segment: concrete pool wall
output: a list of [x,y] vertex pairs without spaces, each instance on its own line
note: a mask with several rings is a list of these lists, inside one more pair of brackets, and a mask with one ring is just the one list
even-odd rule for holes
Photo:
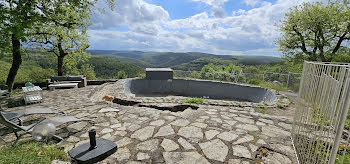
[[124,92],[127,94],[133,94],[138,97],[141,96],[159,96],[174,95],[192,97],[201,97],[213,99],[235,100],[238,101],[248,101],[256,103],[264,102],[271,103],[275,103],[277,99],[274,93],[269,90],[265,89],[265,88],[224,82],[201,80],[174,79],[164,80],[133,79],[132,79],[127,79],[124,85]]

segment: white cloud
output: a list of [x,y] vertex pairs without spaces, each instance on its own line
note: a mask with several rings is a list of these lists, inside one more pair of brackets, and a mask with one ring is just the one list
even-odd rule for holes
[[229,0],[191,0],[195,2],[200,2],[205,3],[211,6],[217,6],[222,5]]
[[[93,15],[92,20],[94,24],[93,28],[102,28],[104,29],[109,28],[113,28],[123,26],[128,26],[134,28],[134,26],[139,26],[143,24],[158,24],[161,22],[166,21],[169,17],[168,12],[162,8],[162,7],[147,3],[142,0],[116,0],[116,6],[113,11],[107,10],[103,13],[97,12]],[[99,0],[97,6],[102,6],[103,8],[104,3]]]
[[[209,16],[208,12],[203,12],[184,19],[169,20],[169,14],[162,7],[146,3],[142,0],[117,0],[117,4],[126,6],[119,6],[118,10],[109,13],[98,20],[94,17],[95,27],[87,32],[91,35],[91,49],[98,49],[131,50],[156,51],[197,51],[217,54],[230,55],[279,55],[274,40],[280,36],[275,25],[281,20],[286,12],[293,6],[309,0],[299,0],[289,1],[279,0],[275,3],[266,2],[260,3],[259,7],[248,10],[239,10],[232,12],[232,15],[219,14],[221,7],[227,0],[191,0],[194,1],[200,1],[212,6],[211,14],[215,17]],[[116,31],[111,28],[120,26],[127,26],[129,30],[123,31]],[[218,7],[217,12],[213,11],[215,7]]]
[[246,5],[251,6],[253,7],[259,3],[259,0],[243,0],[243,1]]

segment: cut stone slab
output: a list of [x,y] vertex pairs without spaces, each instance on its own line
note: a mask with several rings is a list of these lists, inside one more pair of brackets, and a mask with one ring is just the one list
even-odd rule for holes
[[108,112],[119,112],[120,110],[115,108],[107,107],[106,108],[102,108],[99,112],[103,113]]
[[62,161],[56,160],[54,160],[50,163],[53,164],[71,164],[71,162]]
[[[259,147],[255,145],[251,144],[249,144],[249,146],[252,152],[255,152]],[[294,154],[294,152],[291,153]]]
[[71,136],[65,141],[70,142],[79,142],[80,140],[80,138],[73,136]]
[[275,123],[271,120],[260,118],[259,121],[269,124],[273,124]]
[[228,164],[251,164],[247,161],[243,161],[240,159],[229,159]]
[[262,129],[262,134],[270,137],[288,137],[292,134],[290,132],[283,130],[277,127],[269,126],[263,126]]
[[161,146],[165,149],[164,150],[168,152],[170,151],[173,151],[179,148],[179,145],[173,141],[169,139],[163,139],[162,144],[161,142]]
[[166,122],[163,120],[158,120],[151,122],[150,125],[155,126],[160,126],[164,124]]
[[191,145],[188,141],[181,137],[178,139],[178,143],[186,150],[190,150],[197,149]]
[[84,122],[80,122],[72,124],[68,126],[67,125],[67,130],[73,132],[83,131],[81,130],[84,129],[87,125],[88,124],[85,120]]
[[137,124],[133,124],[131,125],[126,129],[132,132],[140,128],[141,128],[141,126]]
[[163,156],[166,164],[210,164],[203,156],[196,152],[163,152]]
[[118,146],[119,147],[125,146],[131,143],[132,141],[130,138],[126,137],[124,137],[124,138],[115,142]]
[[239,145],[234,145],[233,147],[232,145],[233,155],[235,156],[247,158],[251,158],[252,157],[250,152],[246,147]]
[[254,140],[254,137],[250,135],[246,135],[240,138],[235,142],[232,144],[234,145],[243,143],[248,142]]
[[229,120],[224,120],[226,123],[232,126],[236,123],[237,123],[237,121]]
[[123,126],[119,123],[117,124],[112,125],[109,127],[114,129],[115,128],[119,128]]
[[291,164],[292,162],[288,157],[276,152],[272,152],[270,155],[270,153],[266,156],[268,157],[263,157],[262,160],[267,161],[269,161],[271,163],[276,163],[287,164]]
[[196,123],[193,123],[190,125],[195,126],[201,128],[206,128],[207,126],[207,124],[198,122],[194,122]]
[[124,136],[128,133],[125,131],[117,131],[113,134],[116,135],[118,135],[123,137]]
[[217,160],[217,161],[224,162],[226,157],[228,153],[228,148],[221,140],[217,139],[203,143],[199,143],[199,145],[203,152],[206,157],[210,159]]
[[278,125],[288,130],[292,130],[292,125],[291,124],[287,124],[283,122],[279,122]]
[[139,152],[137,155],[137,160],[143,160],[148,159],[151,157],[146,153]]
[[207,140],[210,140],[218,134],[221,133],[219,131],[215,130],[209,130],[205,132],[205,137],[206,135]]
[[113,154],[113,157],[117,159],[119,161],[128,160],[131,155],[129,149],[125,147],[121,148],[118,148],[117,152]]
[[152,140],[145,141],[141,143],[140,142],[137,146],[137,150],[142,150],[151,151],[155,151],[158,147],[159,142],[158,139],[150,139]]
[[113,129],[109,128],[104,128],[101,132],[101,134],[105,134],[108,133],[113,132]]
[[240,124],[235,127],[249,131],[259,131],[259,128],[257,126],[249,124]]
[[182,136],[186,138],[193,138],[202,139],[203,137],[203,133],[201,129],[197,127],[191,126],[187,126],[189,127],[183,127],[179,129],[178,134],[178,135]]
[[254,124],[254,120],[248,118],[240,117],[234,117],[234,119],[240,122],[250,124]]
[[174,130],[173,129],[170,125],[166,125],[166,126],[161,127],[158,131],[154,136],[155,137],[162,136],[166,136],[175,134]]
[[155,127],[151,126],[146,126],[148,127],[145,127],[141,129],[138,130],[131,135],[131,138],[134,138],[142,141],[146,140],[151,137],[152,137]]
[[170,123],[171,125],[183,127],[188,125],[190,122],[188,120],[184,119],[177,119],[179,120],[175,120],[175,121]]
[[226,141],[230,142],[234,140],[239,136],[230,132],[224,132],[222,133],[218,135],[217,134],[217,138],[219,138],[225,141]]

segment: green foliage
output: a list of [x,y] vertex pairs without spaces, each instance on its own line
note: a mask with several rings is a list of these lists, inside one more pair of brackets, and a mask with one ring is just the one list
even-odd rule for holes
[[94,80],[98,79],[96,77],[96,75],[94,71],[94,67],[90,64],[86,64],[82,65],[80,70],[81,74],[82,75],[83,75],[89,80]]
[[204,103],[204,99],[202,98],[185,98],[187,99],[183,102],[186,103],[199,104],[203,104]]
[[312,122],[315,123],[320,126],[328,125],[330,124],[330,120],[328,118],[318,105],[314,104],[313,106],[312,104]]
[[90,60],[89,59],[88,64],[91,64],[94,68],[97,78],[102,79],[107,79],[111,78],[118,77],[118,72],[120,71],[124,71],[127,77],[135,77],[145,72],[144,71],[143,69],[137,66],[128,63],[122,62],[115,58],[111,57],[100,57],[92,56]]
[[65,152],[61,149],[54,145],[47,145],[42,143],[32,142],[25,142],[27,143],[22,143],[14,145],[15,146],[10,145],[6,145],[1,147],[0,150],[0,163],[29,163],[44,164],[51,163],[52,160],[58,160],[67,161],[69,160]]
[[270,113],[265,109],[261,108],[256,111],[259,113],[266,114]]
[[127,74],[123,71],[119,71],[117,75],[117,79],[123,79],[127,78]]
[[341,3],[328,1],[328,5],[320,2],[304,3],[300,6],[293,7],[290,12],[286,13],[285,18],[280,26],[280,30],[282,31],[282,37],[278,41],[280,49],[286,57],[299,61],[305,60],[320,61],[332,61],[340,47],[341,43],[350,40],[350,8]]
[[248,79],[248,84],[257,85],[258,85],[263,81],[259,79],[250,79],[249,81]]
[[234,72],[238,73],[241,71],[241,67],[231,64],[227,66],[223,65],[215,65],[212,63],[209,64],[204,66],[201,71],[200,74],[200,78],[204,79],[215,80],[230,81],[234,80],[232,74]]

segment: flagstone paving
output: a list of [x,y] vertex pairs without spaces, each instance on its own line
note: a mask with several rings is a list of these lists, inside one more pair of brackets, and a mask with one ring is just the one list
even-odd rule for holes
[[[94,119],[97,123],[75,123],[58,130],[57,133],[66,139],[59,144],[67,151],[76,145],[88,142],[87,130],[94,128],[97,132],[97,137],[102,137],[113,141],[119,145],[118,151],[99,163],[157,163],[180,164],[227,163],[231,164],[248,163],[296,163],[291,140],[291,126],[292,120],[284,117],[261,114],[254,111],[254,104],[247,102],[231,102],[227,103],[217,100],[201,105],[195,105],[198,109],[187,108],[184,112],[172,112],[165,110],[160,110],[153,107],[144,107],[150,104],[158,104],[165,106],[183,105],[184,98],[180,96],[156,97],[134,97],[121,94],[123,87],[122,82],[113,83],[74,89],[66,89],[51,91],[44,91],[44,103],[29,106],[55,106],[69,114]],[[100,99],[106,94],[115,96],[120,99],[137,102],[143,106],[135,105],[131,106],[108,103]],[[13,135],[2,136],[5,140],[10,141],[14,139]],[[17,107],[10,110],[22,109],[25,107]]]

